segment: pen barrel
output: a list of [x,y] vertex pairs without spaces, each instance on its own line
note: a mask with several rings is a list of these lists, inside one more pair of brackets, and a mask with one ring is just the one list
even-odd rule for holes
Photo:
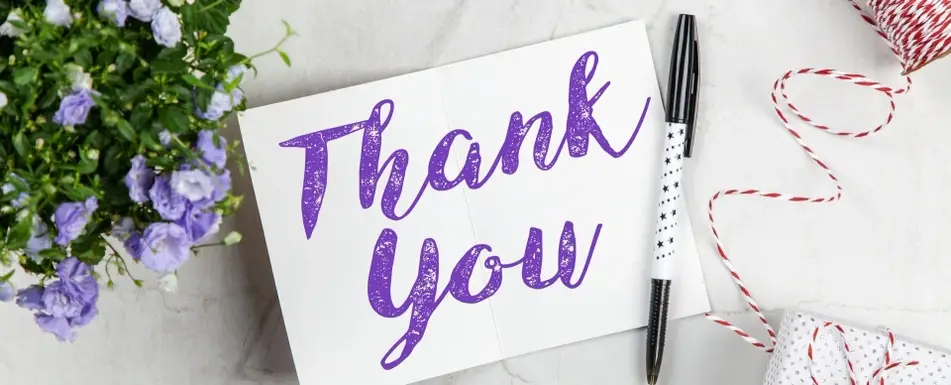
[[684,146],[686,138],[687,124],[671,122],[667,124],[664,133],[664,151],[660,160],[661,172],[656,216],[655,239],[654,244],[651,277],[657,279],[669,280],[674,278],[677,270],[677,251],[681,243],[679,228],[680,220],[686,216],[686,210],[681,210],[683,197],[681,181],[684,163]]
[[648,328],[647,363],[648,377],[656,379],[659,375],[663,357],[665,343],[667,322],[669,306],[670,288],[671,280],[652,279]]

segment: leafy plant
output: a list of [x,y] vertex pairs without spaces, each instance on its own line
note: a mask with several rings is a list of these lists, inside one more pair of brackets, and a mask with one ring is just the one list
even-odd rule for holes
[[[0,240],[0,300],[16,299],[17,304],[34,312],[37,324],[61,340],[74,340],[77,328],[87,324],[96,316],[100,281],[112,288],[114,274],[128,276],[128,263],[106,238],[118,239],[135,262],[164,275],[161,282],[174,282],[176,272],[198,247],[238,243],[241,234],[231,233],[219,242],[210,243],[222,218],[234,214],[242,198],[233,194],[227,160],[234,157],[238,144],[217,134],[229,116],[246,108],[241,82],[254,68],[252,59],[275,52],[290,66],[290,59],[280,46],[295,33],[285,22],[285,36],[274,48],[250,57],[234,51],[234,42],[226,36],[230,16],[241,6],[239,0],[0,0],[0,15],[6,15],[0,30]],[[37,283],[16,292],[9,279],[19,270],[36,277]],[[100,265],[106,276],[101,278],[94,270]]]

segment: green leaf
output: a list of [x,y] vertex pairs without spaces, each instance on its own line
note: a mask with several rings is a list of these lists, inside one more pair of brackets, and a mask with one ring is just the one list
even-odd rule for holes
[[43,250],[38,253],[43,259],[48,259],[58,261],[64,260],[66,257],[65,251],[58,247],[51,247]]
[[153,113],[153,109],[150,105],[146,104],[139,104],[133,109],[130,120],[133,130],[136,128],[140,129],[140,130],[148,128],[148,124],[151,118]]
[[8,20],[8,21],[12,26],[24,31],[28,31],[31,29],[29,24],[21,20]]
[[96,192],[92,189],[88,187],[83,185],[78,185],[80,186],[76,186],[76,190],[80,195],[82,198],[76,200],[84,200],[89,197],[97,195],[96,194]]
[[169,90],[177,95],[179,99],[186,100],[191,99],[193,95],[191,90],[183,86],[177,84],[169,88]]
[[56,87],[49,87],[46,91],[41,98],[37,104],[37,107],[41,109],[45,109],[53,105],[59,98]]
[[296,35],[296,33],[292,28],[289,22],[285,20],[282,19],[281,21],[285,28],[285,34],[289,36]]
[[131,85],[122,91],[120,98],[120,100],[123,104],[128,103],[134,103],[147,92],[152,85],[154,85],[154,81],[150,79]]
[[110,64],[114,63],[116,58],[117,52],[110,50],[103,50],[98,53],[96,61],[96,65],[102,67],[106,67]]
[[22,96],[20,108],[22,115],[30,115],[31,111],[35,104],[38,95],[34,92],[29,92],[21,95]]
[[74,186],[61,186],[61,191],[72,201],[82,201],[91,196],[96,196],[95,191],[88,187],[83,185]]
[[120,162],[119,157],[121,153],[121,149],[120,144],[114,144],[108,148],[102,156],[104,168],[108,174],[114,174],[120,171],[124,168],[128,166]]
[[5,283],[9,281],[14,274],[16,270],[12,270],[6,274],[2,276],[0,276],[0,283]]
[[288,67],[291,67],[291,60],[287,53],[281,50],[277,51],[281,58]]
[[150,149],[157,151],[160,151],[165,147],[161,145],[158,139],[158,135],[150,130],[142,132],[140,136],[141,143]]
[[225,10],[219,7],[214,7],[200,12],[196,15],[197,21],[200,28],[206,31],[210,34],[217,35],[223,35],[226,31],[229,23],[228,16]]
[[79,161],[77,169],[81,174],[88,174],[94,172],[98,167],[98,161],[84,158]]
[[38,275],[53,274],[54,270],[51,260],[43,260],[42,263],[38,263],[28,258],[22,261],[20,265],[27,272],[32,273]]
[[9,231],[7,239],[7,247],[10,249],[20,249],[24,248],[31,235],[33,224],[33,214],[31,213],[22,214],[23,212],[17,215],[18,219],[16,224]]
[[163,127],[164,127],[173,133],[183,133],[188,131],[188,116],[185,111],[185,110],[177,106],[163,106],[159,111],[159,120]]
[[90,236],[85,236],[71,243],[71,250],[72,254],[84,262],[91,265],[96,265],[101,262],[105,255],[106,247],[102,238]]
[[136,140],[136,135],[135,131],[130,123],[124,119],[120,118],[117,123],[117,127],[120,135],[126,140],[134,143]]
[[202,88],[210,90],[216,89],[212,86],[201,81],[202,80],[190,73],[185,73],[182,77],[185,82],[195,87]]
[[26,135],[21,131],[14,136],[13,141],[14,148],[19,155],[23,157],[26,157],[30,150],[29,144],[27,142]]
[[177,46],[179,47],[171,48],[164,48],[154,59],[151,64],[153,74],[172,73],[177,73],[184,72],[187,68],[187,64],[184,60],[186,52],[182,45]]
[[93,131],[88,133],[83,143],[88,147],[98,149],[102,147],[106,140],[101,131]]
[[45,49],[34,48],[29,51],[29,58],[35,61],[53,61],[59,59],[59,55],[57,53],[45,50]]
[[135,56],[131,54],[123,52],[119,54],[117,58],[115,63],[116,67],[115,71],[119,74],[122,74],[130,68],[135,61]]
[[34,67],[22,67],[24,68],[19,68],[13,71],[13,79],[15,84],[20,85],[25,85],[34,82],[38,73],[38,68]]
[[75,63],[81,66],[82,68],[87,69],[92,66],[93,60],[91,53],[88,49],[84,49],[77,52],[73,57]]

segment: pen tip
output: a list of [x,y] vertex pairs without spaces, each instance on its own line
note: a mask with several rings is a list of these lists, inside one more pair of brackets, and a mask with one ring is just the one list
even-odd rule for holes
[[648,376],[648,385],[656,385],[656,376],[652,375]]

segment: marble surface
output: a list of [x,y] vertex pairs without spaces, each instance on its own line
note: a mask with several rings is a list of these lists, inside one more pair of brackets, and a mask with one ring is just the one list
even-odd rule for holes
[[[244,87],[253,107],[441,65],[635,19],[647,21],[656,66],[665,72],[673,24],[679,11],[696,14],[700,23],[703,55],[703,93],[696,154],[686,176],[690,209],[714,312],[748,327],[756,336],[764,336],[718,260],[706,222],[706,200],[719,189],[756,187],[802,194],[830,193],[834,188],[779,125],[768,99],[771,83],[787,69],[816,66],[863,72],[890,84],[901,84],[897,62],[883,43],[843,0],[493,0],[489,1],[341,0],[245,0],[229,31],[241,51],[263,51],[281,36],[280,19],[287,19],[301,35],[286,46],[295,63],[289,70],[274,56],[257,63],[261,73]],[[951,322],[951,259],[946,235],[951,229],[951,173],[944,168],[951,159],[951,129],[947,131],[951,59],[944,59],[913,75],[917,84],[909,95],[899,96],[897,120],[881,134],[861,140],[839,138],[807,130],[804,136],[837,172],[846,190],[843,201],[828,205],[798,205],[754,199],[728,199],[718,206],[718,223],[733,260],[763,308],[777,322],[784,309],[803,308],[871,325],[885,324],[908,337],[951,349],[951,336],[944,327]],[[241,229],[247,241],[237,248],[207,251],[181,271],[180,293],[174,295],[125,285],[101,297],[101,315],[73,345],[62,345],[36,330],[29,315],[13,306],[0,306],[0,384],[110,384],[296,385],[250,183],[243,179],[237,186],[249,196],[244,211],[224,227]],[[416,385],[607,385],[643,383],[643,332],[635,330],[545,351],[425,381]],[[768,356],[699,316],[672,323],[663,384],[761,384]],[[864,129],[884,120],[886,101],[880,94],[824,79],[805,78],[789,85],[800,107],[837,128]],[[133,270],[146,279],[156,278],[140,270]]]

